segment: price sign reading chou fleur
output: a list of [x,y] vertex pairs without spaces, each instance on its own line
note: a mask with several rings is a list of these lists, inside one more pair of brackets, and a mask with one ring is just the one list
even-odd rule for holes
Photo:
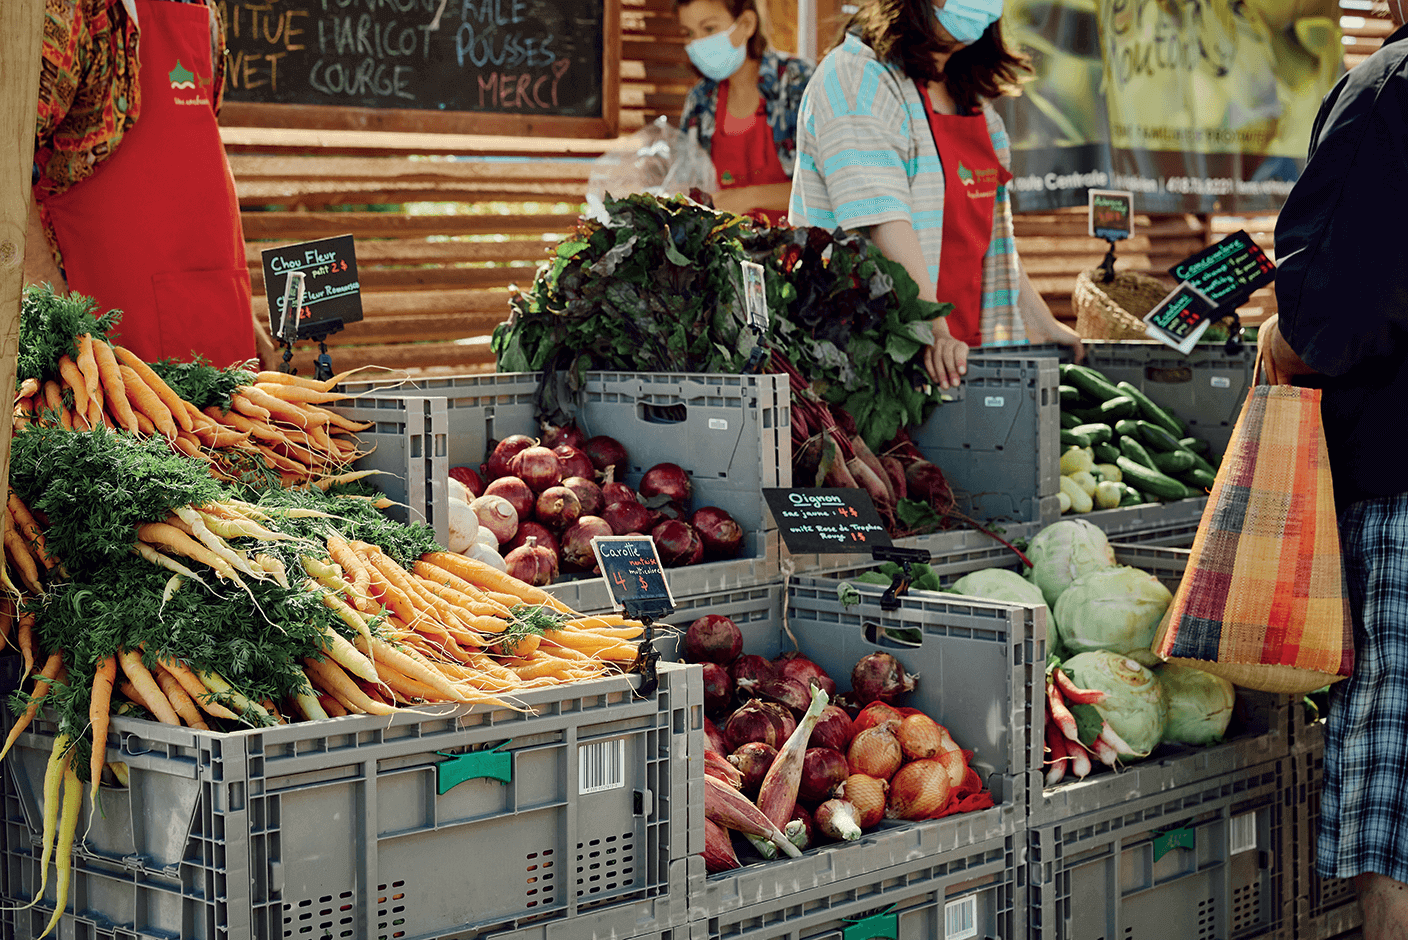
[[803,488],[799,489],[766,489],[762,491],[787,547],[794,554],[818,553],[870,555],[874,548],[891,546],[891,540],[869,494],[864,490],[853,488]]

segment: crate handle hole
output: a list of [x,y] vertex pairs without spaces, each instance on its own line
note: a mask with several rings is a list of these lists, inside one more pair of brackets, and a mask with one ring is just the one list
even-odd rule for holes
[[682,403],[667,405],[657,405],[641,402],[639,406],[639,419],[644,422],[658,424],[677,424],[687,422],[688,412],[687,406]]
[[887,627],[875,621],[864,621],[862,625],[863,635],[867,642],[877,646],[904,649],[915,649],[923,646],[921,629],[916,627]]

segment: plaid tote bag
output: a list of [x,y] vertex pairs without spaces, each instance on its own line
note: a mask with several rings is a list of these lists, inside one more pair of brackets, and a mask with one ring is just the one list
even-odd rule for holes
[[1329,462],[1320,415],[1320,390],[1262,383],[1250,389],[1214,483],[1191,550],[1186,572],[1151,648],[1160,657],[1220,675],[1236,685],[1272,692],[1305,693],[1349,675],[1353,664],[1352,624],[1343,574]]

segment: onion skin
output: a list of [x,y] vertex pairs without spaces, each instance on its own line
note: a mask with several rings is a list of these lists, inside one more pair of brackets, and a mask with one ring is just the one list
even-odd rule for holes
[[903,716],[899,710],[884,702],[872,702],[864,707],[855,718],[853,724],[853,734],[857,733],[868,728],[875,727],[887,721],[897,721],[902,720]]
[[538,545],[530,539],[530,542],[512,550],[504,559],[510,575],[533,586],[541,587],[550,584],[557,578],[559,571],[557,555],[549,549]]
[[614,505],[619,502],[640,502],[637,493],[625,483],[613,481],[601,483],[601,488],[604,506]]
[[885,819],[889,786],[887,781],[862,774],[851,774],[837,788],[836,797],[847,800],[856,810],[858,823],[863,830],[871,829]]
[[704,683],[704,702],[706,714],[717,715],[727,711],[733,699],[733,682],[726,668],[712,661],[702,664]]
[[837,787],[850,775],[847,759],[840,753],[829,748],[811,747],[805,753],[797,798],[807,804],[816,805],[832,797]]
[[551,448],[559,463],[559,471],[561,479],[573,477],[595,478],[595,469],[587,455],[580,450],[570,445],[561,444]]
[[505,438],[496,445],[485,464],[485,472],[490,482],[499,478],[510,475],[512,472],[509,467],[511,460],[521,451],[536,444],[533,439],[525,435],[515,434]]
[[831,799],[819,806],[814,816],[817,829],[823,834],[834,840],[841,841],[855,841],[861,837],[862,831],[855,807],[846,800],[838,799]]
[[544,446],[554,449],[560,445],[565,444],[577,449],[582,449],[586,442],[586,436],[574,422],[561,426],[543,425],[542,430],[542,442]]
[[760,682],[775,676],[775,672],[770,662],[765,658],[752,654],[741,654],[729,664],[729,670],[740,696],[755,696]]
[[686,630],[684,641],[685,659],[689,662],[711,662],[727,666],[740,656],[743,643],[742,633],[731,619],[722,615],[708,614],[693,621]]
[[593,544],[594,538],[613,535],[608,524],[598,516],[583,515],[563,533],[559,554],[562,564],[570,570],[592,571],[597,565]]
[[732,752],[726,737],[716,724],[707,715],[704,720],[704,727],[706,747],[722,755],[726,755]]
[[759,684],[757,691],[762,698],[777,702],[798,713],[806,711],[812,700],[811,689],[794,679],[783,677],[775,677]]
[[[728,513],[719,507],[706,506],[698,509],[688,518],[690,525],[698,531],[704,545],[705,557],[709,559],[723,559],[737,557],[743,548],[743,529]],[[833,688],[828,694],[835,693]]]
[[828,697],[835,695],[837,690],[836,683],[822,668],[806,657],[798,655],[786,658],[779,657],[773,664],[780,676],[797,680],[807,687],[815,685],[827,693]]
[[729,744],[729,754],[748,743],[765,743],[774,748],[786,738],[780,733],[781,725],[774,711],[775,704],[753,699],[736,709],[724,722],[720,729]]
[[763,742],[749,742],[739,747],[726,760],[737,769],[742,781],[738,788],[744,793],[756,793],[774,762],[778,753],[776,748]]
[[547,527],[562,530],[570,528],[582,515],[580,500],[570,489],[560,485],[553,485],[543,490],[538,497],[535,506],[535,517]]
[[687,506],[691,504],[693,493],[692,481],[684,469],[677,464],[665,462],[651,467],[643,476],[637,491],[643,500],[662,495],[670,499],[675,500]]
[[894,733],[897,723],[887,722],[876,727],[863,730],[855,735],[847,752],[847,759],[851,773],[860,773],[880,779],[889,780],[900,768],[903,762],[903,754],[899,743]]
[[858,700],[865,704],[878,700],[893,704],[915,688],[918,676],[907,674],[902,665],[892,655],[882,652],[875,652],[862,657],[852,670],[851,690]]
[[886,812],[886,817],[891,819],[916,820],[931,818],[942,809],[949,799],[951,788],[948,771],[936,760],[917,760],[904,765],[894,776],[890,783],[890,789]]
[[943,750],[943,739],[945,732],[931,717],[919,712],[914,712],[902,718],[896,733],[905,759],[910,761],[934,758]]
[[608,504],[601,514],[616,535],[624,535],[634,532],[649,532],[657,523],[658,514],[638,502],[623,501]]
[[812,746],[832,749],[844,756],[855,733],[850,717],[841,707],[829,703],[813,731],[811,741]]
[[535,493],[539,493],[559,483],[562,477],[560,464],[556,455],[549,449],[538,445],[524,449],[514,456],[509,463],[510,472],[524,481]]
[[451,479],[455,479],[466,487],[473,497],[477,497],[483,493],[485,484],[479,474],[474,468],[466,466],[457,466],[449,469],[448,474]]
[[488,483],[483,495],[497,495],[508,500],[513,507],[520,523],[532,518],[536,500],[536,496],[530,487],[523,481],[515,476],[507,475],[495,479]]
[[675,519],[668,519],[658,524],[650,532],[654,539],[664,567],[681,567],[696,564],[702,561],[704,553],[703,544],[697,532],[685,522]]

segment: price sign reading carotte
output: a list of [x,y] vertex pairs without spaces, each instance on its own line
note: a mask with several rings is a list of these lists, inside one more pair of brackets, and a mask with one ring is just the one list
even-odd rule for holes
[[1200,291],[1225,315],[1247,300],[1254,291],[1274,281],[1276,266],[1245,231],[1238,231],[1171,267],[1168,272],[1179,282],[1187,282]]
[[[353,236],[349,234],[336,237],[263,250],[261,254],[266,296],[269,304],[271,334],[282,339],[293,340],[330,332],[330,328],[357,322],[363,318]],[[283,311],[289,274],[303,273],[305,285],[302,304],[297,313],[298,336],[282,336]],[[295,318],[289,317],[290,333]]]
[[640,536],[600,536],[592,540],[593,549],[615,609],[636,617],[647,615],[653,618],[665,616],[674,609],[673,600],[653,538]]
[[786,546],[792,553],[855,554],[869,555],[876,546],[885,547],[893,544],[867,491],[853,488],[817,488],[813,489],[766,489],[762,491]]

